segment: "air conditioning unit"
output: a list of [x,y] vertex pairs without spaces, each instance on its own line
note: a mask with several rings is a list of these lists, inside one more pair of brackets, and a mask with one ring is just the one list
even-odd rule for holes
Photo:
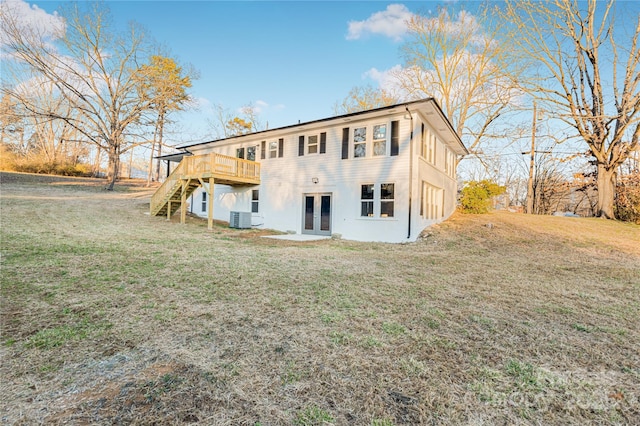
[[251,220],[252,216],[251,212],[247,212],[231,211],[230,214],[230,219],[229,223],[231,228],[246,229],[251,228]]

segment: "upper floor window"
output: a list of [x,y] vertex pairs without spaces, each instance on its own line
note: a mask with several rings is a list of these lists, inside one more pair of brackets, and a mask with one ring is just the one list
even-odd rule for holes
[[[389,143],[388,136],[388,124],[379,124],[368,127],[361,127],[353,129],[353,148],[354,158],[372,156],[384,156],[388,154],[388,147]],[[397,153],[392,154],[397,156]]]
[[435,134],[422,123],[421,140],[421,148],[420,152],[422,157],[429,162],[435,165],[436,163],[436,152],[437,138]]
[[366,136],[367,130],[365,126],[360,128],[355,128],[354,131],[353,142],[354,140],[354,157],[366,157]]
[[317,135],[313,135],[308,137],[308,142],[307,146],[308,150],[308,154],[314,154],[318,152],[318,137]]
[[268,153],[268,158],[279,158],[283,157],[284,151],[284,140],[285,139],[281,138],[276,141],[272,141],[268,142],[264,141],[261,142],[261,159],[265,159]]
[[278,145],[276,141],[272,141],[270,142],[269,143],[269,158],[276,158],[278,153]]
[[377,156],[380,155],[386,155],[387,149],[387,127],[386,123],[381,125],[375,125],[373,128],[373,155]]
[[246,154],[246,159],[251,161],[255,161],[256,159],[256,146],[249,146],[251,147],[247,147]]
[[239,158],[244,159],[245,148],[237,148],[236,151],[236,157]]
[[325,154],[326,152],[327,132],[321,132],[320,134],[305,136],[301,134],[298,138],[298,156],[304,156],[306,152],[306,154]]

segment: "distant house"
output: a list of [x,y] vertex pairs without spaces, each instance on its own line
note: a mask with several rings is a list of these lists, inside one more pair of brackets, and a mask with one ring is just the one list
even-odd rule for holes
[[294,233],[329,235],[360,241],[401,242],[414,241],[427,226],[443,221],[455,211],[457,191],[456,168],[458,160],[468,152],[435,100],[431,98],[382,108],[339,116],[218,140],[179,147],[181,152],[164,158],[181,162],[153,198],[151,208],[151,214],[169,216],[181,208],[183,220],[188,202],[192,213],[209,218],[210,227],[213,219],[234,221],[239,215],[252,226]]

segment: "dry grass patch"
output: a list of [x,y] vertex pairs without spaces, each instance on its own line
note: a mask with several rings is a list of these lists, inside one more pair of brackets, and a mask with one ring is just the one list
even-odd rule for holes
[[103,191],[99,185],[68,185],[2,176],[2,349],[0,414],[6,423],[145,424],[328,424],[389,425],[429,423],[458,424],[638,423],[640,391],[640,227],[601,220],[527,216],[502,213],[458,217],[431,229],[417,243],[400,245],[324,240],[308,244],[260,238],[261,231],[230,229],[220,223],[209,233],[205,222],[191,217],[186,225],[147,215],[150,190],[125,185],[115,192]]

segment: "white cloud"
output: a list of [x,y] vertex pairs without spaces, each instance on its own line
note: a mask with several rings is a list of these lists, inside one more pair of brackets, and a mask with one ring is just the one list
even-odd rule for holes
[[286,107],[282,104],[271,105],[267,102],[263,100],[257,100],[241,107],[237,109],[237,112],[242,114],[245,113],[247,108],[252,108],[256,114],[264,114],[268,112],[268,111],[281,110]]
[[204,111],[208,113],[212,113],[213,111],[213,103],[208,99],[204,97],[193,97],[190,103],[194,106],[193,107],[199,110]]
[[402,75],[405,69],[400,65],[396,65],[388,69],[380,71],[376,68],[372,68],[363,74],[363,78],[372,80],[376,83],[378,87],[389,93],[394,95],[401,99],[405,99],[407,95],[401,85],[398,76]]
[[[0,4],[0,14],[14,17],[17,28],[23,32],[28,32],[37,34],[43,38],[51,40],[59,38],[63,35],[66,27],[64,19],[55,12],[50,14],[35,5],[30,5],[26,2],[22,0],[3,0]],[[0,45],[5,43],[6,34],[0,30]]]
[[346,37],[349,40],[356,40],[368,34],[380,34],[391,38],[396,41],[400,41],[407,31],[407,22],[413,15],[406,6],[399,4],[391,4],[383,11],[375,13],[365,20],[361,21],[350,21],[348,24],[348,33]]

